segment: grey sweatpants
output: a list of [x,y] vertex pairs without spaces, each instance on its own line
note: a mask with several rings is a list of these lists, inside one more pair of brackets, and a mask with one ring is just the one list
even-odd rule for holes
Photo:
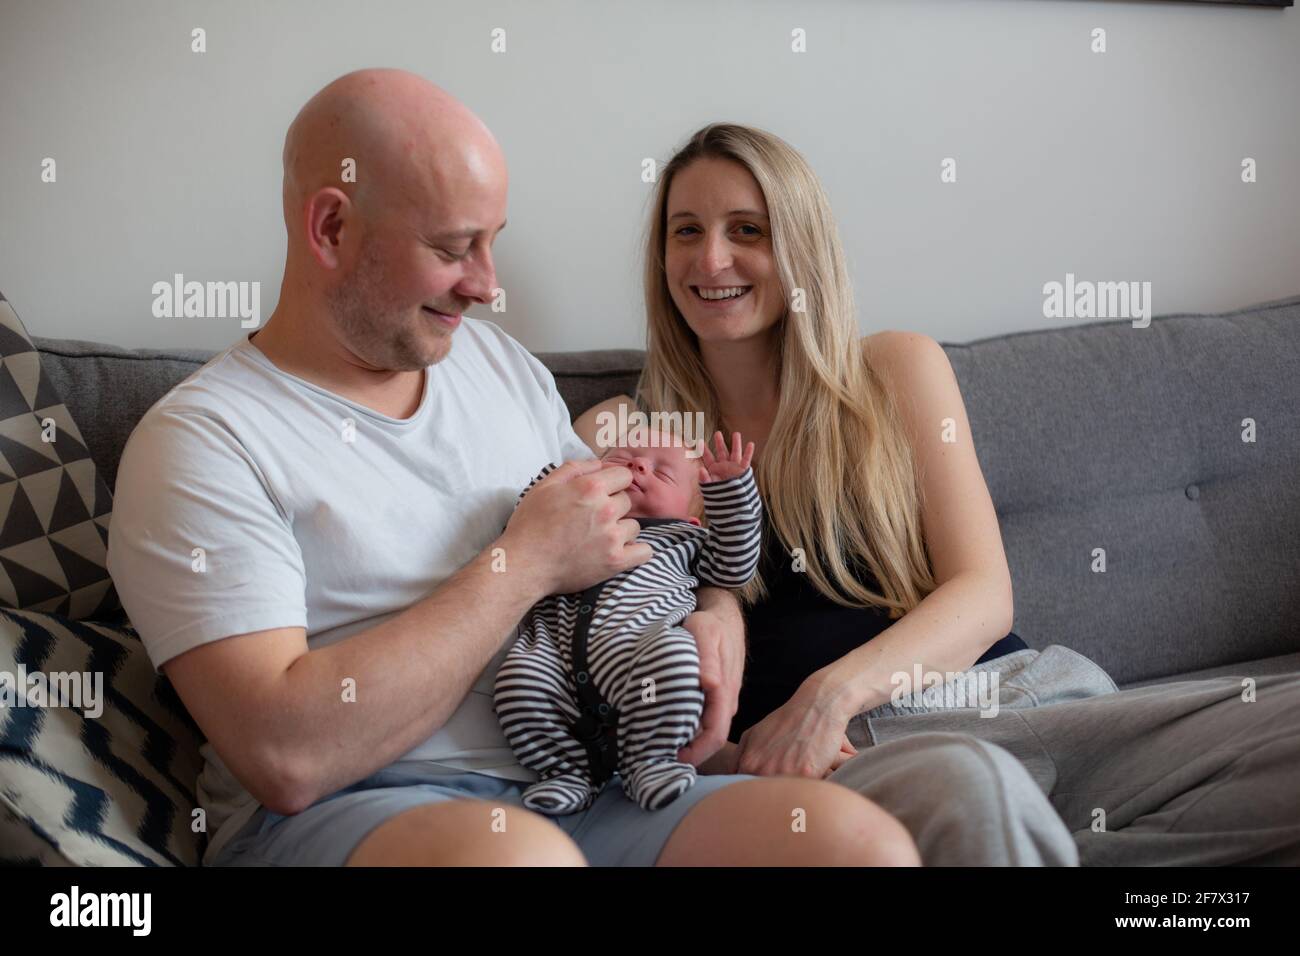
[[996,714],[984,718],[978,706],[953,707],[954,699],[887,704],[853,718],[848,736],[861,752],[829,777],[879,803],[909,828],[927,865],[1181,865],[1300,864],[1300,675],[1222,677],[1120,691],[1100,667],[1078,653],[1054,644],[1041,651],[1020,651],[969,669],[997,673]]

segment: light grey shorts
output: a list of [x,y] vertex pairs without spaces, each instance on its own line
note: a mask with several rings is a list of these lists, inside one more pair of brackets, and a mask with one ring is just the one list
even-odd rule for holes
[[[283,816],[261,807],[217,855],[210,866],[341,866],[369,832],[394,816],[420,805],[458,799],[477,799],[522,807],[523,783],[476,773],[422,772],[417,764],[388,767],[323,799],[294,816]],[[624,794],[619,777],[614,775],[587,810],[550,819],[575,841],[591,866],[652,866],[675,828],[701,799],[730,784],[756,778],[749,775],[699,775],[695,785],[665,808],[646,812]]]

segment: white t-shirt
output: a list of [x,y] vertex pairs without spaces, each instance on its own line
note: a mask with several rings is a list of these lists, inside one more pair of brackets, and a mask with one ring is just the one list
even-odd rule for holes
[[[501,534],[522,488],[550,461],[593,457],[570,427],[569,414],[548,369],[494,324],[465,317],[446,358],[428,367],[423,398],[413,417],[403,420],[385,416],[279,369],[246,337],[219,354],[161,398],[139,422],[126,445],[118,471],[107,561],[115,586],[155,668],[191,648],[230,636],[274,628],[304,626],[310,648],[319,648],[373,626],[424,598]],[[501,648],[446,725],[399,760],[424,762],[433,772],[474,771],[527,782],[537,777],[517,762],[499,727],[491,697],[496,670],[513,641],[503,634]],[[206,743],[197,793],[212,837],[205,859],[209,861],[258,806]]]

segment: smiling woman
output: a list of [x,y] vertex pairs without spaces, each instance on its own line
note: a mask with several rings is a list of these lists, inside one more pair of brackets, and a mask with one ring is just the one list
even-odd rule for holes
[[712,288],[696,286],[692,289],[703,299],[711,301],[739,298],[748,293],[752,286],[740,286],[721,288]]
[[[945,672],[1025,648],[1011,628],[1010,579],[991,502],[969,438],[956,447],[940,443],[928,423],[946,418],[967,429],[960,395],[942,349],[926,337],[884,332],[861,340],[844,261],[827,199],[810,167],[788,144],[763,131],[719,123],[699,131],[665,168],[660,178],[647,247],[645,285],[650,346],[636,401],[645,410],[703,415],[706,430],[739,431],[756,444],[754,467],[768,513],[760,573],[744,588],[750,651],[731,734],[738,767],[747,772],[825,774],[844,761],[847,718],[888,699],[892,671],[910,671],[914,658]],[[942,590],[939,603],[954,609],[918,641],[919,617],[902,618]],[[850,656],[871,642],[874,668]],[[605,406],[578,420],[581,435]],[[778,723],[799,724],[779,741]],[[953,494],[964,501],[960,510],[945,506]]]
[[772,262],[768,217],[758,185],[738,182],[736,164],[724,158],[706,157],[677,171],[665,170],[664,177],[673,176],[673,208],[662,227],[665,241],[662,264],[681,314],[691,313],[706,321],[702,329],[690,326],[710,338],[742,338],[753,335],[766,316],[782,310],[783,292]]
[[[758,445],[753,465],[767,515],[759,574],[743,588],[748,638],[745,672],[728,748],[707,767],[711,772],[828,777],[881,805],[908,825],[927,864],[1300,862],[1300,804],[1276,796],[1293,790],[1300,759],[1300,678],[1279,676],[1247,707],[1234,678],[1121,691],[1097,664],[1042,635],[1043,651],[1031,650],[1014,634],[1011,583],[996,513],[983,477],[958,383],[943,348],[929,336],[891,331],[860,337],[845,263],[828,200],[805,159],[777,136],[751,128],[718,123],[699,130],[663,169],[652,209],[646,260],[647,358],[635,400],[641,409],[703,414],[707,428],[742,432]],[[1003,720],[986,720],[981,709],[895,705],[890,696],[929,671],[1001,678]],[[614,399],[581,417],[575,427],[587,438],[594,414],[628,399]]]
[[[738,431],[756,442],[758,481],[771,510],[772,527],[787,549],[804,550],[807,576],[820,593],[842,605],[880,605],[896,619],[937,587],[923,552],[916,473],[904,426],[875,366],[864,358],[844,261],[823,191],[802,157],[775,136],[721,123],[698,132],[662,171],[647,256],[645,283],[650,346],[638,398],[649,409],[704,413],[706,430]],[[880,589],[865,585],[854,571],[855,562],[872,573]],[[750,586],[745,596],[751,601],[766,593],[761,579]],[[768,443],[781,447],[780,455],[763,454]]]

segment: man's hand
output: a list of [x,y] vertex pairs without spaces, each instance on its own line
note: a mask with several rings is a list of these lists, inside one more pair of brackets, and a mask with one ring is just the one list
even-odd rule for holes
[[634,541],[641,529],[639,523],[625,516],[632,506],[625,490],[633,479],[628,468],[607,466],[598,459],[566,462],[531,488],[517,506],[498,544],[504,549],[508,572],[518,571],[538,595],[578,592],[648,560],[652,553],[649,545]]
[[722,481],[740,476],[750,467],[755,447],[753,441],[746,444],[742,453],[742,438],[739,432],[733,432],[731,449],[727,450],[722,432],[717,430],[714,437],[717,452],[716,456],[710,452],[707,443],[701,440],[699,444],[702,453],[703,461],[699,471],[699,482],[704,483]]
[[700,731],[691,743],[677,754],[679,760],[699,767],[721,750],[726,743],[732,719],[736,713],[745,657],[744,626],[737,599],[729,591],[708,587],[699,589],[697,611],[686,618],[684,625],[696,639],[699,652],[701,688],[706,696]]

